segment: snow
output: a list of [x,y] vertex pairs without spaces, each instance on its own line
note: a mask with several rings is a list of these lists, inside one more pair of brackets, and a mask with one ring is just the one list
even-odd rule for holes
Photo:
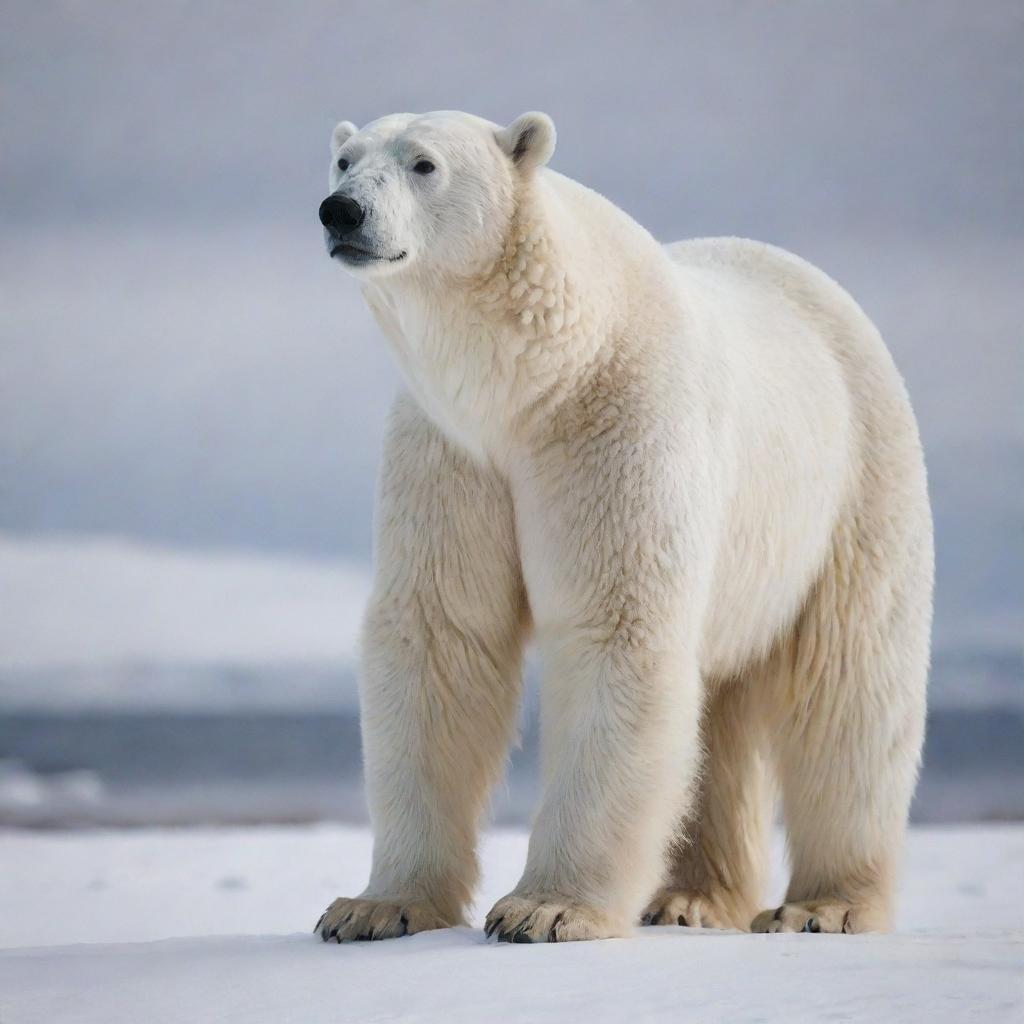
[[[514,884],[525,856],[526,836],[522,832],[491,831],[481,845],[484,877],[472,928],[461,928],[382,943],[324,946],[308,931],[322,908],[336,895],[357,893],[366,877],[372,841],[367,830],[342,826],[71,833],[0,833],[0,1019],[6,1024],[42,1022],[158,1022],[417,1021],[602,1021],[819,1019],[907,1021],[1020,1020],[1024,998],[1024,826],[913,830],[896,934],[888,936],[746,935],[669,927],[639,930],[631,939],[545,947],[486,943],[478,926],[491,903]],[[777,840],[773,895],[782,885],[780,844]]]

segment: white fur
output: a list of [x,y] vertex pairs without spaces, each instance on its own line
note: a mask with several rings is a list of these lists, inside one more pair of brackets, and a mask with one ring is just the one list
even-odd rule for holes
[[[409,384],[392,413],[379,496],[376,587],[367,616],[362,690],[367,787],[376,840],[371,881],[361,900],[336,900],[319,925],[324,937],[387,936],[461,921],[476,878],[475,831],[516,726],[521,650],[531,627],[545,664],[542,704],[544,788],[522,880],[488,917],[490,929],[536,941],[624,935],[647,904],[649,919],[748,927],[759,907],[769,775],[779,780],[793,874],[786,905],[753,921],[755,929],[863,930],[888,926],[903,833],[922,747],[933,572],[930,516],[919,436],[902,382],[874,326],[836,282],[795,256],[759,242],[720,238],[663,246],[605,198],[543,167],[554,146],[554,129],[543,115],[525,115],[506,130],[466,114],[389,116],[358,131],[340,125],[331,153],[351,157],[346,175],[333,171],[330,184],[367,206],[366,229],[384,250],[408,253],[402,261],[353,269]],[[408,169],[424,153],[437,167],[425,178]]]

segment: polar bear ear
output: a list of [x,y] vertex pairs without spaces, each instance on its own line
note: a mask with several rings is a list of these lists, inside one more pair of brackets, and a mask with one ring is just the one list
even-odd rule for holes
[[358,128],[351,121],[340,121],[333,130],[331,141],[331,146],[332,152],[338,150],[352,136],[358,132]]
[[525,171],[542,166],[548,162],[555,149],[556,135],[554,124],[548,115],[538,112],[528,112],[515,119],[510,125],[496,133],[496,138],[500,147],[518,168]]

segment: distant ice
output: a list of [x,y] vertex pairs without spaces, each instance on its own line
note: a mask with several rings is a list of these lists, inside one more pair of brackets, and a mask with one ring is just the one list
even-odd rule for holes
[[97,773],[85,770],[73,770],[44,775],[34,771],[16,760],[6,759],[0,761],[0,816],[7,812],[19,809],[53,808],[68,805],[76,807],[98,804],[104,797],[104,784]]

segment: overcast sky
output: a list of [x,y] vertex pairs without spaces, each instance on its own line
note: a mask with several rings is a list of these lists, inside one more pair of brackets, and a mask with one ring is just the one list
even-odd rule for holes
[[1020,595],[1021,277],[1024,246],[1024,5],[998,2],[560,3],[30,3],[0,9],[0,527],[18,534],[105,533],[196,547],[262,548],[367,560],[373,477],[383,416],[397,381],[388,356],[353,287],[323,255],[316,208],[326,188],[328,131],[342,117],[361,123],[390,111],[464,108],[504,123],[528,108],[549,111],[560,132],[553,166],[602,191],[665,240],[700,234],[749,234],[793,247],[843,281],[879,323],[910,385],[927,444],[940,536],[940,620],[951,629],[966,615],[1001,616]]
[[1022,224],[1024,6],[1013,2],[857,2],[688,2],[345,3],[308,0],[298,5],[256,2],[80,2],[6,3],[0,17],[5,182],[0,207],[8,220],[116,222],[302,220],[322,189],[325,131],[342,116],[360,123],[394,110],[468,109],[503,122],[532,107],[549,111],[561,129],[557,167],[607,193],[668,238],[700,232],[792,230],[795,221],[834,231],[875,222],[921,232],[954,224],[1017,233]]

